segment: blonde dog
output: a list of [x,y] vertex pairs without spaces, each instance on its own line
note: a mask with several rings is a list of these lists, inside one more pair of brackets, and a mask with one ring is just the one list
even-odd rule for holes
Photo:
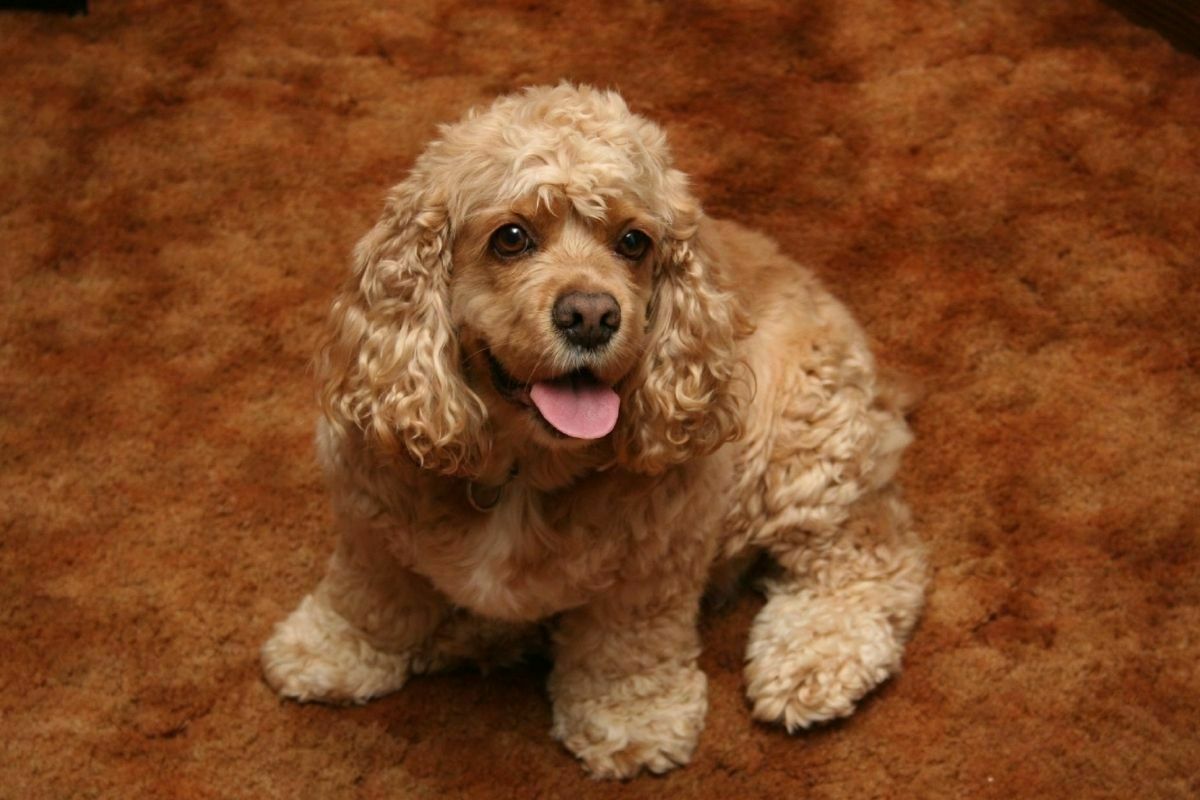
[[898,392],[880,386],[864,335],[843,307],[764,236],[704,216],[671,160],[662,130],[629,110],[618,94],[564,84],[507,96],[445,128],[390,196],[380,221],[355,248],[352,273],[335,299],[317,366],[323,408],[316,444],[332,490],[339,541],[323,581],[276,630],[261,652],[266,678],[275,691],[297,700],[360,702],[400,689],[411,675],[463,663],[511,661],[548,630],[555,663],[549,681],[554,735],[596,776],[620,778],[682,766],[692,758],[706,715],[706,678],[698,667],[697,615],[705,586],[765,552],[776,564],[763,586],[767,598],[749,633],[745,677],[754,717],[795,729],[849,714],[863,695],[895,672],[923,602],[927,566],[893,478],[909,437]]

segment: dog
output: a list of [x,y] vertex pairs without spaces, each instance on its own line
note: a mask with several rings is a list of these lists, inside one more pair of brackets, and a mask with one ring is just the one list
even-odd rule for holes
[[300,701],[361,702],[400,689],[412,675],[469,663],[506,664],[545,638],[551,649],[552,734],[596,777],[665,772],[692,759],[708,705],[696,622],[706,585],[725,582],[756,558],[773,563],[760,585],[767,597],[750,630],[744,675],[753,717],[797,729],[850,714],[859,698],[899,670],[903,647],[920,614],[928,572],[924,551],[893,478],[910,437],[902,392],[878,378],[866,337],[846,309],[764,235],[705,216],[671,158],[662,129],[630,110],[618,93],[563,83],[505,96],[443,128],[388,199],[380,220],[355,248],[351,273],[336,296],[316,363],[322,409],[315,444],[332,493],[338,542],[323,580],[276,629],[261,651],[266,682],[282,696]]

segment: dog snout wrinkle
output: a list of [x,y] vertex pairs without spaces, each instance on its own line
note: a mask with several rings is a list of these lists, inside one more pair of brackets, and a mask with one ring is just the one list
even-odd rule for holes
[[571,344],[586,349],[594,349],[608,342],[619,329],[621,321],[621,307],[611,294],[601,293],[570,292],[559,297],[554,305],[551,315],[554,326]]

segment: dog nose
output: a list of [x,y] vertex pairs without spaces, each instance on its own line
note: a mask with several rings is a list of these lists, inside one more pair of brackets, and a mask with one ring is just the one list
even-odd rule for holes
[[612,295],[605,293],[570,292],[557,299],[552,310],[552,323],[568,341],[581,348],[594,349],[608,342],[619,329],[621,321],[620,306]]

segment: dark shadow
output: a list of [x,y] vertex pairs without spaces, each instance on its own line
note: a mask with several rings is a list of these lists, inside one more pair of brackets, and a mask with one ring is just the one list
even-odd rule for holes
[[1196,57],[1200,57],[1200,4],[1192,0],[1103,0],[1106,4],[1115,9],[1136,24],[1154,29],[1178,49]]
[[87,0],[0,0],[0,10],[17,10],[36,11],[52,13],[63,13],[72,15],[79,14],[88,14]]

